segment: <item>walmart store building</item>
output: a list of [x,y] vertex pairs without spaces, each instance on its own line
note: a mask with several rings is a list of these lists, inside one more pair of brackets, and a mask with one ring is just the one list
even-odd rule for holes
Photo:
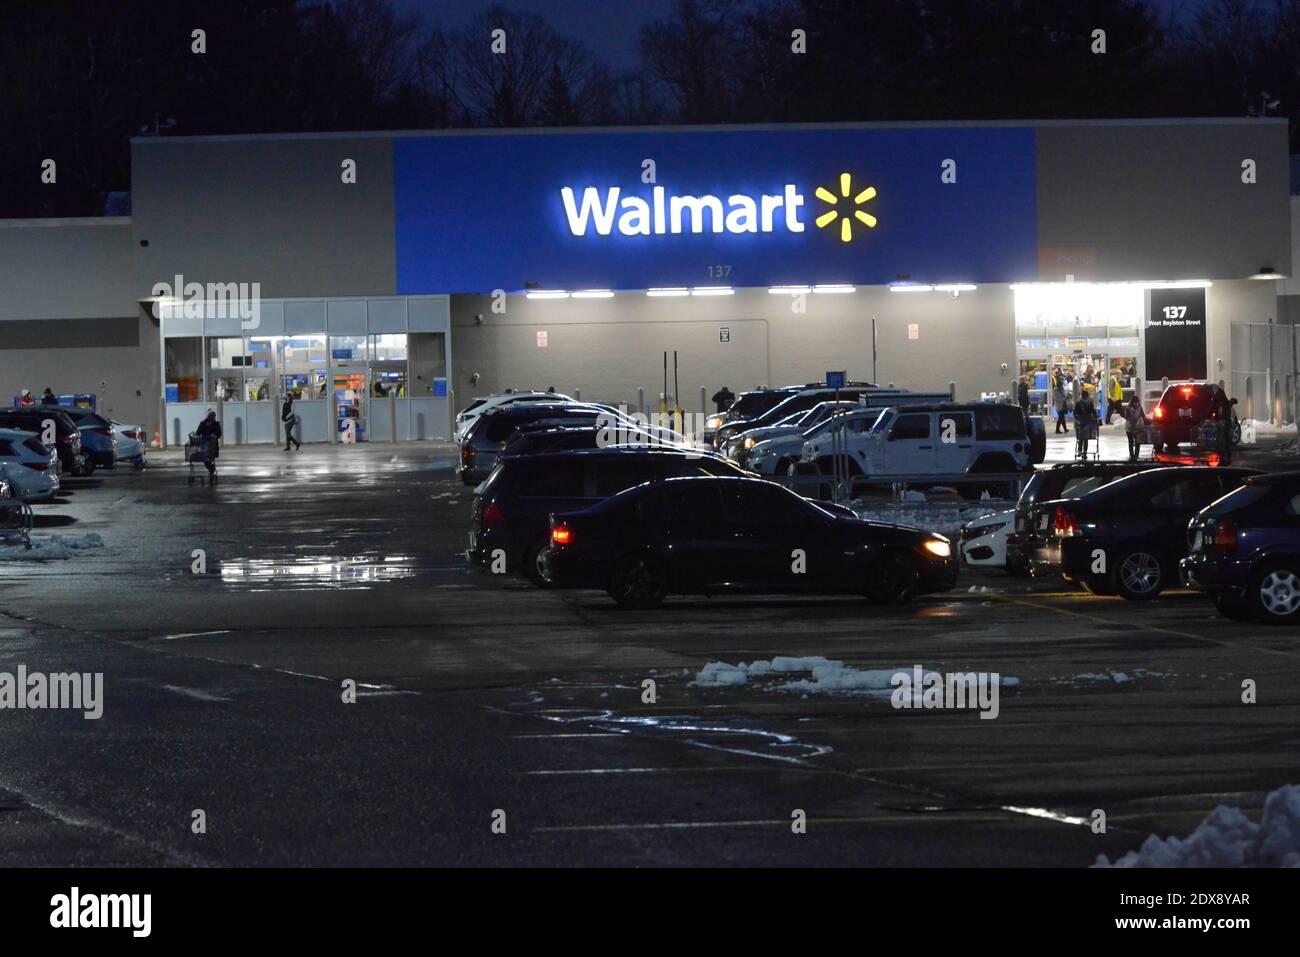
[[[0,222],[0,389],[6,401],[23,387],[95,394],[101,411],[179,439],[218,401],[232,442],[275,442],[277,398],[287,390],[299,398],[306,440],[337,439],[335,423],[351,418],[361,439],[446,437],[453,404],[509,387],[555,388],[610,402],[658,401],[665,351],[677,353],[682,406],[698,408],[699,391],[818,380],[829,370],[926,390],[954,387],[960,399],[1010,390],[1017,376],[1055,364],[1157,383],[1162,377],[1223,379],[1240,399],[1248,388],[1257,418],[1289,395],[1300,301],[1295,245],[1300,205],[1291,193],[1286,120],[1209,120],[667,128],[149,138],[133,141],[131,217]],[[256,289],[256,309],[231,301]]]

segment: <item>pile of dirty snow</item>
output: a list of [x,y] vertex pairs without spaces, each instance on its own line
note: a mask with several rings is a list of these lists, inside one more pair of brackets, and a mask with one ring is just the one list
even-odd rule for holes
[[[893,677],[900,673],[913,677],[914,666],[909,665],[883,669],[858,669],[846,666],[843,661],[828,659],[822,656],[807,656],[803,657],[777,656],[770,660],[734,665],[719,661],[709,661],[697,675],[693,684],[704,687],[746,686],[752,678],[767,678],[779,675],[807,674],[811,677],[787,681],[770,686],[770,690],[804,694],[861,694],[888,697],[893,689]],[[999,684],[1004,687],[1018,687],[1019,678],[1001,676]],[[934,674],[942,677],[943,673],[924,669],[925,677]]]
[[1260,824],[1254,824],[1239,809],[1220,805],[1186,838],[1148,836],[1138,851],[1126,853],[1112,864],[1104,855],[1099,855],[1093,867],[1145,868],[1242,867],[1300,867],[1300,786],[1288,785],[1270,793],[1266,799]]
[[54,534],[50,536],[31,535],[31,548],[27,549],[21,542],[11,541],[0,545],[0,561],[35,561],[62,560],[70,558],[74,553],[103,547],[102,537],[96,533],[88,533],[82,536]]

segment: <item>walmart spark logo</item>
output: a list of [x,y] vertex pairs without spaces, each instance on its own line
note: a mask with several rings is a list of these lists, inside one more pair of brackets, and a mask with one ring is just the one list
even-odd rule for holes
[[[823,228],[838,220],[840,221],[840,241],[848,244],[852,239],[852,224],[854,219],[873,229],[877,224],[877,217],[857,208],[850,211],[846,208],[829,210],[816,218],[815,223],[818,228]],[[852,192],[851,173],[845,172],[840,174],[840,197],[820,185],[815,192],[816,197],[834,207],[839,205],[841,199],[848,200]],[[856,208],[876,197],[877,191],[873,186],[869,186],[852,197],[852,203]]]

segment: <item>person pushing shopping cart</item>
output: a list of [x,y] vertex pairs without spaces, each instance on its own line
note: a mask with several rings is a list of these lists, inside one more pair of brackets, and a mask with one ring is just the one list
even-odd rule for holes
[[210,410],[198,427],[190,436],[190,440],[186,447],[186,458],[191,470],[190,483],[193,481],[193,463],[200,462],[206,467],[210,481],[215,482],[217,477],[216,468],[216,460],[219,454],[220,442],[222,435],[222,427],[216,416],[216,412]]

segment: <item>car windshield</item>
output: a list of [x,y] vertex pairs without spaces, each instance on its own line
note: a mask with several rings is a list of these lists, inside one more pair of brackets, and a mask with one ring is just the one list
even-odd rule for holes
[[774,424],[779,427],[784,426],[796,426],[802,422],[810,416],[812,409],[797,411]]

